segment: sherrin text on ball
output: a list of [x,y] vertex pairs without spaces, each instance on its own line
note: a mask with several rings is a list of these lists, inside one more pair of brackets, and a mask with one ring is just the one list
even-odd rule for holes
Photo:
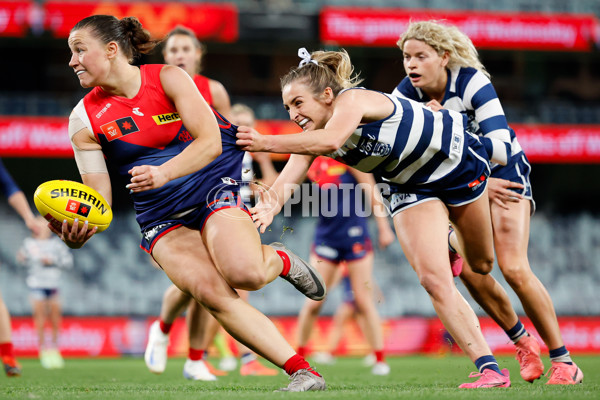
[[51,223],[56,229],[60,229],[65,218],[71,227],[75,219],[77,219],[81,228],[87,219],[89,228],[98,227],[98,233],[108,228],[112,220],[113,215],[111,207],[105,199],[97,191],[90,187],[79,182],[67,180],[53,180],[41,184],[36,190],[34,194],[34,202],[37,209],[43,217]]

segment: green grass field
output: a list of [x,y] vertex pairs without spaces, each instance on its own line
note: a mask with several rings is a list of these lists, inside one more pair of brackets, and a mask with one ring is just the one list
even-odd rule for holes
[[531,385],[519,378],[517,362],[511,358],[499,358],[501,366],[510,368],[513,379],[512,388],[501,389],[463,390],[457,388],[473,369],[473,365],[464,357],[435,358],[418,356],[388,358],[393,373],[385,377],[372,376],[368,368],[362,366],[360,358],[339,358],[334,366],[322,366],[317,369],[326,377],[328,385],[327,392],[293,393],[272,393],[276,389],[286,385],[287,377],[283,374],[276,377],[243,377],[235,372],[214,382],[192,382],[182,378],[183,359],[171,359],[164,374],[157,376],[147,372],[142,358],[104,359],[67,359],[65,370],[44,370],[36,359],[21,359],[24,375],[16,379],[0,376],[0,399],[208,399],[280,399],[285,397],[320,399],[432,399],[551,399],[587,400],[600,398],[600,357],[578,356],[576,360],[584,372],[584,384],[567,387],[547,386],[545,377]]

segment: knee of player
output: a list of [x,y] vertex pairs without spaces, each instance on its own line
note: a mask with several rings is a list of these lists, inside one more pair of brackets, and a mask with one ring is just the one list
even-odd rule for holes
[[356,310],[360,313],[365,313],[373,304],[373,298],[372,296],[368,297],[359,296],[355,296],[354,300],[354,304],[356,308]]
[[227,278],[228,283],[234,288],[246,290],[259,290],[267,284],[267,274],[265,269],[251,264],[236,268],[235,273],[231,273]]
[[450,285],[449,286],[450,281],[442,278],[442,277],[434,273],[425,273],[419,276],[419,280],[421,285],[427,292],[431,297],[439,299],[443,299],[445,297]]
[[222,296],[217,293],[211,286],[205,283],[201,283],[193,286],[190,290],[192,294],[193,299],[198,302],[208,310],[215,310],[220,308],[220,303],[222,300]]
[[491,272],[493,268],[494,263],[494,259],[493,255],[485,257],[481,257],[474,260],[469,260],[469,264],[474,272],[485,275]]
[[527,278],[527,270],[520,265],[515,263],[516,264],[504,265],[500,265],[503,275],[508,283],[512,288],[516,288],[522,286]]

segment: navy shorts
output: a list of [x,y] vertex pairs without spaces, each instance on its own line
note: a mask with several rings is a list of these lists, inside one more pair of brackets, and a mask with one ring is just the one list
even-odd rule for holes
[[315,242],[312,247],[312,252],[318,257],[331,262],[338,264],[344,261],[353,261],[366,257],[372,250],[372,244],[370,238],[359,239],[358,237],[355,241],[328,243],[330,242],[321,241]]
[[250,217],[250,212],[238,194],[233,196],[227,196],[209,203],[205,203],[194,208],[166,217],[164,220],[155,222],[142,231],[142,235],[141,248],[151,254],[154,246],[161,237],[172,230],[182,226],[202,231],[207,221],[211,215],[220,210],[228,208],[239,208],[246,212]]
[[35,300],[47,300],[52,298],[58,295],[58,289],[56,288],[31,288],[30,291],[30,297]]
[[442,179],[425,184],[418,185],[418,190],[412,190],[401,184],[395,184],[391,182],[385,182],[390,186],[381,194],[392,217],[406,209],[428,201],[439,200],[449,207],[456,207],[472,203],[482,196],[487,186],[487,179],[491,173],[488,159],[484,147],[474,135],[466,134],[465,138],[469,141],[469,145],[465,150],[465,157],[453,172]]
[[491,175],[492,178],[498,178],[507,180],[513,182],[524,184],[524,189],[520,189],[512,188],[510,189],[524,196],[523,197],[531,202],[531,214],[533,214],[536,207],[533,199],[530,178],[531,166],[524,152],[519,152],[511,157],[508,164],[506,166],[498,165],[492,168]]
[[393,193],[388,195],[384,194],[383,195],[387,203],[388,208],[392,217],[404,210],[425,202],[435,200],[439,200],[450,207],[456,207],[471,203],[479,198],[484,192],[487,185],[487,173],[480,175],[471,187],[444,191],[436,193],[428,194],[402,193]]

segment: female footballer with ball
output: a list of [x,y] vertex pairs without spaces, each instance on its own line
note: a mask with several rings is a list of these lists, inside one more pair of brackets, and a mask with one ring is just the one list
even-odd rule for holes
[[[183,374],[186,379],[208,381],[216,380],[216,376],[224,373],[215,369],[204,359],[205,350],[211,342],[220,326],[216,320],[187,293],[181,292],[176,285],[172,285],[164,292],[159,319],[151,324],[148,336],[148,341],[144,357],[146,365],[151,372],[161,374],[166,369],[169,335],[174,322],[185,309],[189,341],[188,356],[183,368]],[[205,49],[203,45],[196,37],[194,32],[182,26],[178,26],[166,35],[162,52],[166,64],[178,66],[188,73],[193,79],[200,93],[207,103],[223,116],[230,120],[231,107],[228,93],[220,82],[208,78],[200,74],[202,59]]]
[[[269,319],[240,298],[233,288],[258,290],[281,274],[306,295],[316,299],[325,297],[325,288],[317,272],[281,244],[261,245],[260,238],[236,192],[240,178],[243,153],[235,144],[235,127],[208,106],[189,75],[181,68],[165,65],[145,65],[139,68],[130,64],[137,55],[151,51],[156,45],[135,17],[117,18],[105,15],[95,15],[81,20],[72,28],[68,41],[72,54],[69,64],[83,87],[94,88],[75,108],[70,117],[69,129],[77,163],[84,183],[96,189],[111,201],[111,180],[107,171],[105,160],[115,166],[120,174],[131,178],[127,188],[131,192],[138,222],[142,231],[142,247],[149,252],[177,287],[190,294],[207,309],[231,335],[291,375],[287,391],[325,390],[325,381],[302,357],[298,356]],[[54,231],[71,247],[81,247],[95,232],[64,222],[61,231]]]

